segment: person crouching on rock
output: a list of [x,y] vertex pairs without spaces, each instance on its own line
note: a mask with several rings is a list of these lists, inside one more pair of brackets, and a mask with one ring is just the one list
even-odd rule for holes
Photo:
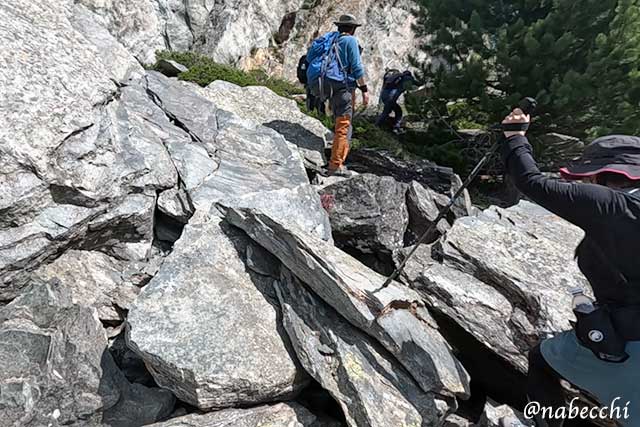
[[398,104],[398,100],[403,93],[417,82],[409,70],[402,72],[393,69],[387,71],[383,78],[383,87],[380,96],[380,102],[384,104],[384,109],[376,121],[376,125],[380,127],[384,126],[393,111],[394,115],[394,123],[392,127],[393,132],[397,134],[400,130],[403,113],[401,106]]
[[[564,379],[597,400],[602,407],[618,404],[619,412],[613,412],[622,426],[640,426],[640,137],[615,135],[598,138],[589,145],[580,159],[560,171],[567,182],[546,177],[540,172],[532,155],[532,148],[523,132],[505,132],[506,139],[501,149],[506,170],[519,190],[536,203],[584,230],[586,236],[576,249],[576,257],[579,268],[592,287],[596,301],[592,301],[579,290],[574,292],[574,310],[577,320],[574,329],[544,340],[530,351],[527,391],[530,402],[537,402],[543,407],[566,408],[568,403],[559,380]],[[562,427],[564,420],[549,416],[548,411],[545,417],[537,417],[537,426]],[[502,122],[524,124],[531,119],[517,108]],[[628,401],[626,416],[624,410]]]
[[342,82],[326,78],[326,86],[330,88],[330,95],[329,99],[335,122],[335,127],[331,158],[327,168],[327,175],[349,175],[344,166],[348,155],[352,133],[353,104],[352,99],[352,93],[356,87],[362,92],[362,102],[364,107],[368,106],[369,99],[368,88],[364,79],[365,73],[361,58],[361,52],[357,40],[354,36],[356,29],[362,25],[351,15],[342,15],[336,23],[340,34],[337,44],[339,61],[346,74],[346,81]]

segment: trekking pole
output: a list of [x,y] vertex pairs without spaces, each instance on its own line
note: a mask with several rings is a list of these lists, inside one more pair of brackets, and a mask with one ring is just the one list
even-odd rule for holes
[[[504,136],[501,134],[485,155],[474,168],[462,185],[451,198],[447,205],[440,211],[436,218],[424,233],[420,237],[412,249],[392,274],[386,280],[381,287],[372,292],[375,293],[389,286],[403,271],[407,263],[415,253],[419,247],[435,229],[440,221],[447,215],[457,200],[464,192],[480,171],[482,167],[493,155],[501,145]],[[525,98],[519,103],[519,108],[526,114],[531,115],[537,106],[537,101],[532,98]],[[509,131],[518,131],[525,130],[522,125],[499,125],[500,132]]]

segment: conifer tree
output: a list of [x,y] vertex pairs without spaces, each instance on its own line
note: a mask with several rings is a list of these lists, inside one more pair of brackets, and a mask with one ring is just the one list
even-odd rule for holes
[[515,105],[522,96],[535,96],[540,102],[543,128],[584,137],[613,132],[640,134],[640,0],[418,0],[420,7],[417,31],[428,38],[423,49],[436,61],[424,66],[424,74],[436,85],[432,95],[439,102],[463,101],[472,108],[489,113],[492,120],[499,120],[508,105]]

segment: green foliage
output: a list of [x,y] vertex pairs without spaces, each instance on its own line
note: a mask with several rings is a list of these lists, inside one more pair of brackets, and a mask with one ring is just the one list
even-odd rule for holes
[[[432,99],[439,111],[445,112],[447,103],[463,101],[467,109],[487,112],[487,122],[496,122],[523,96],[535,96],[540,104],[540,123],[544,129],[585,137],[614,132],[640,134],[640,0],[419,0],[420,6],[418,31],[424,35],[434,35],[424,49],[429,55],[444,60],[424,65],[423,72],[435,85]],[[472,118],[473,123],[483,123]]]
[[317,110],[309,111],[304,103],[299,103],[299,107],[302,112],[318,120],[329,130],[333,131],[334,127],[334,121],[331,116],[320,114]]
[[[230,66],[216,63],[209,57],[191,52],[162,51],[157,53],[158,60],[162,59],[173,60],[182,64],[190,69],[186,72],[182,73],[177,77],[182,80],[194,82],[204,87],[216,80],[224,80],[242,86],[266,86],[281,96],[288,97],[298,94],[304,93],[304,89],[298,85],[282,79],[271,77],[262,70],[253,70],[246,72]],[[152,68],[157,69],[157,64]]]
[[384,130],[377,126],[370,120],[365,117],[355,117],[353,125],[353,136],[351,148],[355,150],[359,148],[371,148],[388,150],[394,155],[405,159],[413,156],[409,153],[402,145],[397,137],[392,133]]

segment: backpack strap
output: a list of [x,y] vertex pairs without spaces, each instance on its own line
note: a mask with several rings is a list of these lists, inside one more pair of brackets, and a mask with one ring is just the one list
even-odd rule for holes
[[342,62],[339,52],[339,41],[342,36],[343,38],[343,35],[339,35],[334,41],[333,49],[336,56],[336,60],[340,69],[344,76],[344,81],[346,86],[348,86],[348,74],[346,70],[346,68]]

